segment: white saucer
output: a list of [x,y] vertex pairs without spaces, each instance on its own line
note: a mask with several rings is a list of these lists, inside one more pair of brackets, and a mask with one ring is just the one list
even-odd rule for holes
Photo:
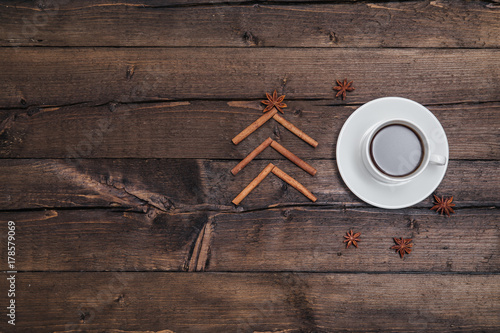
[[[395,209],[404,208],[415,204],[426,198],[438,187],[444,176],[448,165],[449,151],[447,138],[443,128],[438,120],[430,111],[420,104],[408,99],[397,97],[385,97],[368,102],[357,109],[347,120],[342,128],[337,142],[336,155],[338,168],[342,178],[351,191],[362,200],[374,206],[389,209]],[[430,165],[417,177],[403,184],[392,185],[380,182],[374,179],[363,164],[361,153],[361,141],[365,132],[376,123],[394,118],[410,120],[417,124],[428,137],[432,152],[446,157],[446,165]]]

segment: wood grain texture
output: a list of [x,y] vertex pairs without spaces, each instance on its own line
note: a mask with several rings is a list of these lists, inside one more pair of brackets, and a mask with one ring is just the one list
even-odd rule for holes
[[[355,332],[374,332],[389,329],[399,332],[450,332],[459,330],[468,331],[496,332],[500,328],[498,299],[500,295],[500,280],[498,275],[404,274],[384,275],[359,274],[256,274],[131,273],[22,273],[18,275],[19,299],[25,300],[25,311],[20,311],[16,332],[51,331],[88,331],[111,332],[115,329],[131,331],[218,332],[327,332],[347,330]],[[396,301],[403,296],[404,302]]]
[[[235,177],[229,171],[238,163],[234,161],[194,160],[183,159],[177,160],[163,160],[122,159],[102,160],[87,159],[75,161],[53,160],[0,160],[0,182],[5,190],[0,195],[0,210],[71,208],[112,208],[140,212],[155,211],[177,213],[204,211],[227,212],[238,212],[266,208],[272,206],[309,205],[308,200],[295,190],[276,177],[268,177],[246,198],[238,209],[230,203],[238,193],[247,185],[271,162],[276,165],[309,189],[319,200],[313,205],[336,207],[368,206],[350,192],[340,178],[335,161],[331,160],[308,160],[310,164],[318,169],[317,175],[313,178],[287,160],[255,160]],[[451,161],[445,177],[435,192],[439,195],[454,196],[458,209],[469,207],[500,207],[500,178],[498,161]],[[430,196],[414,207],[432,207]]]
[[[458,209],[456,214],[448,219],[426,209],[411,209],[388,211],[372,208],[343,209],[290,207],[270,209],[244,213],[167,213],[150,211],[146,214],[129,212],[55,210],[32,212],[0,213],[0,226],[6,230],[8,219],[16,222],[17,245],[16,268],[21,271],[205,271],[220,272],[235,271],[246,272],[279,271],[338,272],[435,272],[500,273],[500,215],[497,209]],[[413,238],[413,251],[402,260],[391,247],[394,243],[393,237]],[[346,250],[343,236],[351,229],[362,234],[358,248],[351,247]],[[7,271],[6,262],[1,262],[0,267]],[[5,238],[1,238],[0,245],[6,247]]]
[[[48,210],[13,214],[6,214],[1,217],[1,224],[7,231],[7,220],[13,220],[16,224],[16,270],[21,271],[184,271],[189,270],[189,264],[196,240],[207,222],[207,213],[183,214],[157,214],[153,211],[146,214],[97,210],[79,211],[66,211]],[[8,270],[6,261],[1,264],[2,270]],[[6,248],[6,238],[1,238],[1,245]]]
[[[258,101],[194,101],[155,103],[109,104],[100,106],[80,105],[61,107],[31,107],[25,110],[0,110],[0,157],[31,158],[93,158],[97,157],[114,158],[118,157],[147,158],[200,158],[240,160],[270,136],[302,159],[334,159],[337,139],[344,122],[359,107],[350,105],[333,105],[334,100],[302,101],[286,101],[289,106],[285,111],[285,118],[321,143],[314,149],[272,119],[236,147],[231,141],[233,137],[262,115],[262,107]],[[483,159],[500,160],[500,103],[460,104],[427,106],[440,121],[448,137],[451,159]],[[283,158],[271,150],[266,150],[256,158]]]
[[[500,47],[500,11],[488,2],[476,1],[425,1],[337,3],[284,5],[254,4],[217,5],[217,1],[196,1],[168,1],[143,2],[127,1],[95,1],[91,4],[81,1],[54,1],[55,4],[22,3],[17,5],[7,1],[0,1],[0,46],[156,46],[181,47],[185,46],[234,47],[403,47],[418,47],[433,48],[454,47],[467,48]],[[199,2],[196,6],[175,6]]]
[[[226,271],[242,270],[331,272],[360,271],[395,272],[411,271],[440,272],[450,271],[459,272],[499,272],[500,266],[499,228],[500,216],[497,210],[463,210],[448,219],[426,210],[413,210],[385,211],[378,209],[358,209],[338,210],[306,208],[302,209],[285,208],[268,211],[249,212],[243,215],[227,214],[218,214],[214,218],[216,236],[212,240],[210,261],[205,270]],[[402,260],[391,247],[394,243],[393,237],[413,238],[413,251]],[[357,248],[351,247],[346,249],[343,236],[351,229],[355,232],[361,232],[361,241]]]
[[[1,174],[2,179],[10,190],[2,194],[2,198],[6,201],[5,209],[28,208],[35,208],[87,206],[108,208],[127,207],[139,212],[144,212],[154,208],[160,211],[169,211],[173,209],[186,210],[186,206],[193,210],[207,202],[200,176],[199,162],[186,160],[120,160],[102,160],[98,161],[82,160],[69,161],[59,160],[2,160],[0,163],[7,163],[5,171],[11,172]],[[33,201],[33,204],[24,206],[23,202]]]
[[346,49],[300,48],[277,49],[271,48],[136,48],[132,49],[114,48],[35,48],[0,48],[0,81],[0,108],[13,107],[59,105],[87,102],[102,104],[115,101],[124,102],[182,99],[260,99],[266,91],[277,89],[286,94],[288,99],[331,99],[333,104],[346,103],[341,100],[334,100],[332,87],[335,79],[346,78],[354,81],[355,90],[347,98],[348,103],[362,103],[382,96],[403,96],[423,103],[484,102],[500,100],[500,50],[496,49],[432,49]]
[[[171,0],[19,1],[0,1],[0,234],[7,229],[8,220],[16,221],[16,290],[17,324],[14,329],[0,320],[0,332],[178,333],[183,332],[323,333],[334,332],[500,332],[500,8],[497,1],[440,0],[436,1]],[[358,200],[341,181],[335,159],[336,143],[342,124],[362,103],[384,96],[404,96],[426,105],[442,123],[450,144],[450,167],[435,194],[455,197],[456,213],[447,218],[433,212],[431,196],[411,208],[395,210],[376,209]],[[272,119],[236,147],[230,140],[262,114],[261,98],[275,89],[286,96],[285,118],[320,143],[315,150]],[[312,191],[319,201],[313,203],[272,174],[237,207],[230,202],[268,163],[273,163]],[[242,158],[269,136],[319,171],[313,178],[269,148],[235,177],[230,172]],[[344,100],[334,98],[334,80],[353,79],[355,90]],[[401,259],[392,248],[394,236],[413,239],[413,252]],[[345,248],[343,235],[350,230],[361,233],[359,247]],[[7,304],[7,279],[0,279],[0,304]],[[6,249],[6,236],[1,236],[0,249]],[[7,262],[0,259],[0,269],[7,270]]]

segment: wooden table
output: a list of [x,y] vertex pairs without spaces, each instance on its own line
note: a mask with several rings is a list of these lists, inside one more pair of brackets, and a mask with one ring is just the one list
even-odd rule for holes
[[[122,1],[52,1],[0,1],[0,167],[1,325],[1,332],[300,332],[377,331],[410,332],[425,331],[500,332],[500,8],[498,1],[306,2],[280,1],[266,2],[184,0]],[[335,159],[337,135],[348,116],[365,102],[384,96],[402,96],[424,104],[440,119],[450,141],[450,167],[435,194],[454,197],[457,212],[448,218],[431,211],[432,197],[407,209],[385,210],[367,205],[351,193],[340,178]],[[261,100],[275,89],[286,96],[285,118],[320,142],[316,150],[271,120],[237,146],[230,139],[262,114]],[[319,199],[313,203],[275,176],[267,178],[237,207],[230,202],[270,161],[302,183]],[[269,136],[319,170],[314,178],[269,148],[234,177],[229,171],[247,154]],[[413,238],[413,252],[402,259],[391,248],[394,237]],[[355,89],[345,100],[334,97],[335,80],[353,80]],[[15,221],[15,265],[8,267],[8,221]],[[362,234],[359,246],[346,249],[342,237],[351,229]],[[8,325],[6,307],[13,298],[16,302],[16,326]],[[15,270],[15,297],[7,296],[9,271]]]

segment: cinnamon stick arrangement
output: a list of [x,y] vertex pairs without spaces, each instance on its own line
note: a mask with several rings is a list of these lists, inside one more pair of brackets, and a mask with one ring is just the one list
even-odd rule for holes
[[239,205],[244,198],[255,188],[259,185],[266,176],[271,172],[296,189],[308,198],[313,202],[317,201],[317,198],[305,187],[293,178],[277,167],[270,163],[269,163],[254,180],[241,191],[236,198],[232,201],[235,205]]
[[270,146],[287,158],[292,162],[313,176],[316,174],[317,170],[307,163],[288,150],[277,142],[271,139],[272,138],[268,138],[250,153],[237,165],[231,170],[231,174],[235,175],[240,171],[251,161],[259,154],[268,147]]
[[257,177],[253,179],[251,183],[244,188],[232,202],[236,205],[240,205],[239,204],[253,189],[259,185],[262,180],[270,173],[275,166],[271,163],[263,169]]
[[281,145],[277,142],[273,140],[272,144],[271,142],[271,147],[278,151],[280,153],[287,158],[292,162],[313,176],[316,174],[317,170],[301,159]]
[[300,138],[310,145],[315,148],[318,146],[318,142],[313,139],[298,128],[276,113],[272,118],[282,125],[287,129]]
[[259,118],[232,139],[232,142],[236,145],[238,144],[251,134],[270,119],[278,112],[276,109],[274,109]]
[[301,130],[288,121],[284,118],[277,114],[278,111],[283,112],[282,108],[286,107],[286,104],[282,102],[285,96],[285,95],[277,97],[276,89],[272,95],[265,93],[268,99],[261,102],[268,106],[263,110],[264,114],[232,139],[232,142],[236,145],[242,141],[256,130],[265,123],[272,118],[282,125],[287,129],[310,145],[315,148],[318,146],[318,142],[313,139]]
[[[261,126],[272,118],[310,145],[314,148],[318,146],[318,142],[313,139],[298,128],[279,115],[278,111],[282,113],[287,104],[283,103],[285,95],[278,97],[275,89],[274,94],[265,93],[268,99],[261,102],[267,106],[263,111],[264,115],[260,117],[231,140],[236,145],[237,145]],[[258,176],[251,181],[236,197],[232,202],[238,206],[244,198],[254,189],[258,186],[266,176],[272,173],[296,189],[312,201],[315,202],[317,199],[309,190],[296,180],[274,165],[270,163],[260,172]],[[270,146],[299,167],[313,176],[317,173],[317,170],[277,142],[273,140],[269,137],[251,152],[230,171],[234,176],[239,172],[264,150]]]

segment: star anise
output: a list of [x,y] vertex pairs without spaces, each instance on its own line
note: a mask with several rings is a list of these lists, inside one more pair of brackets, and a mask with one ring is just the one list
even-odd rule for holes
[[346,248],[348,248],[352,243],[357,249],[357,242],[360,242],[359,235],[360,237],[361,233],[355,233],[355,235],[351,229],[350,231],[345,234],[347,235],[343,237],[347,239],[344,240],[344,243],[347,243]]
[[282,103],[285,97],[285,95],[279,96],[278,98],[277,93],[275,89],[272,96],[268,93],[266,93],[267,100],[264,100],[260,102],[268,106],[263,110],[264,113],[269,111],[274,107],[283,114],[283,110],[280,108],[284,108],[288,106],[284,103]]
[[355,90],[355,88],[350,85],[354,82],[352,81],[351,80],[348,84],[346,79],[345,78],[343,83],[338,80],[336,80],[338,86],[333,87],[334,90],[338,91],[335,97],[338,97],[342,95],[342,99],[344,100],[346,96],[346,92],[349,92]]
[[393,249],[400,253],[401,258],[404,258],[405,253],[410,254],[411,250],[412,251],[411,247],[413,246],[412,241],[412,239],[407,239],[399,238],[401,239],[393,238],[395,242],[397,245],[392,246],[391,249]]
[[453,199],[453,196],[446,198],[442,197],[440,198],[435,195],[434,194],[435,204],[431,209],[431,210],[435,210],[442,215],[445,213],[450,217],[450,213],[454,213],[454,210],[451,208],[455,206],[456,205],[452,203]]

